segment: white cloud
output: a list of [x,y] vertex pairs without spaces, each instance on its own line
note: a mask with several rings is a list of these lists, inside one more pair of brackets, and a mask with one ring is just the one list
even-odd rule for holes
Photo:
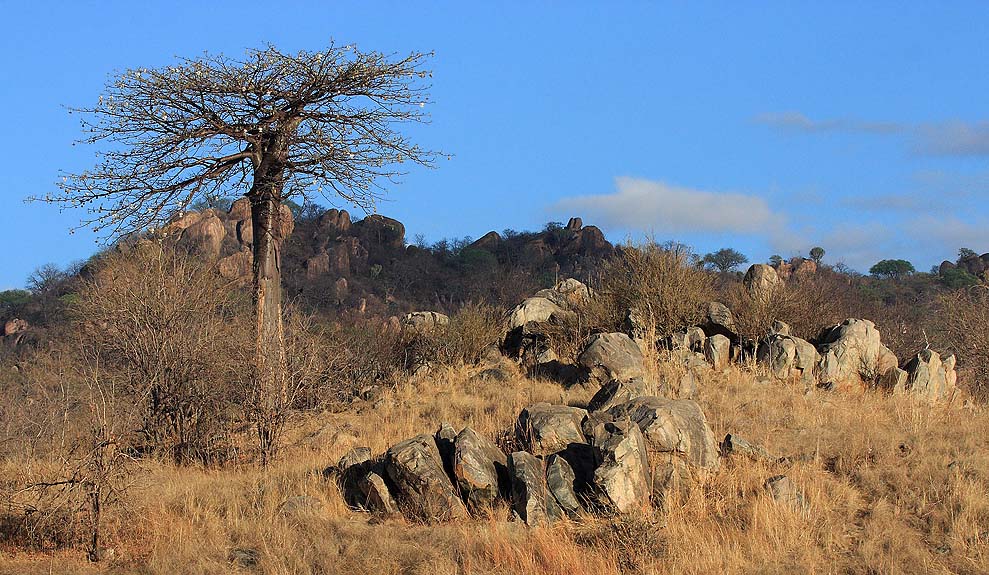
[[807,133],[842,132],[849,133],[899,135],[905,139],[913,150],[920,154],[932,156],[989,156],[989,121],[968,122],[956,120],[918,124],[906,123],[868,121],[849,118],[843,118],[816,120],[798,111],[783,111],[766,113],[756,116],[754,121],[786,132]]
[[814,133],[815,132],[852,132],[882,134],[889,134],[901,132],[907,129],[904,125],[890,122],[876,122],[845,118],[821,120],[815,120],[797,111],[768,112],[755,117],[756,122],[787,131]]
[[928,124],[920,126],[915,130],[915,148],[921,153],[938,156],[989,156],[989,122],[981,122],[969,123],[958,121],[935,124]]
[[989,218],[983,218],[978,221],[971,222],[952,216],[945,217],[921,216],[904,223],[905,229],[909,230],[910,236],[937,248],[937,252],[950,259],[960,247],[968,247],[980,252],[986,249],[989,244]]
[[606,194],[579,196],[561,199],[549,208],[556,213],[579,214],[606,227],[680,233],[689,232],[701,232],[759,234],[783,229],[786,219],[783,213],[774,212],[763,197],[738,193],[714,192],[674,186],[662,182],[626,177],[616,178],[616,191]]

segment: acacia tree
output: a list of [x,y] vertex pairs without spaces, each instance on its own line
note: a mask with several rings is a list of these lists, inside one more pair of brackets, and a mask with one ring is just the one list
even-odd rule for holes
[[83,115],[84,143],[101,145],[97,166],[79,174],[63,174],[57,192],[43,199],[66,206],[90,208],[84,223],[112,238],[131,231],[157,228],[198,200],[243,194],[250,200],[253,231],[253,293],[256,309],[255,392],[259,406],[255,414],[263,463],[272,455],[286,392],[286,360],[281,304],[281,272],[277,232],[281,204],[291,196],[334,195],[370,211],[386,185],[402,173],[400,163],[430,165],[436,154],[419,147],[398,131],[400,125],[426,121],[423,109],[429,100],[424,80],[432,75],[423,67],[430,54],[414,52],[404,57],[332,45],[324,51],[285,53],[271,46],[248,51],[242,60],[209,54],[158,68],[129,70],[111,77],[96,106],[70,110]]
[[748,262],[748,258],[743,254],[732,248],[723,248],[715,252],[706,254],[701,261],[705,265],[717,270],[722,273],[727,273],[732,271],[740,265]]

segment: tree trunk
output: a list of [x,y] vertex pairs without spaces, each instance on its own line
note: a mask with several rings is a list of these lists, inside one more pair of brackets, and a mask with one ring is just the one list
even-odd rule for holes
[[287,399],[286,358],[283,323],[282,319],[280,243],[281,238],[277,237],[280,212],[280,191],[272,188],[281,187],[274,183],[255,183],[250,193],[253,230],[253,247],[254,301],[256,309],[255,393],[253,409],[257,428],[262,466],[267,464],[275,453],[278,436],[282,426]]

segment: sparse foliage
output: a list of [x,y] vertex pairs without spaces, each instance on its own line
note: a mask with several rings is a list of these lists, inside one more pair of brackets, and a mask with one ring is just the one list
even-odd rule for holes
[[959,367],[968,376],[961,379],[970,383],[972,392],[984,399],[989,395],[989,358],[989,290],[984,286],[976,286],[954,291],[943,295],[938,299],[937,312],[933,322],[933,335],[943,349],[956,354],[959,359]]
[[615,257],[603,265],[599,274],[598,297],[592,310],[596,323],[613,330],[621,326],[626,309],[635,308],[651,319],[658,337],[668,335],[686,326],[695,324],[701,319],[703,304],[711,299],[713,292],[711,275],[691,264],[691,250],[682,244],[669,243],[664,245],[649,242],[638,246],[630,245],[623,246]]
[[958,261],[960,261],[974,257],[978,255],[974,250],[967,248],[963,247],[958,250]]
[[144,441],[140,450],[170,458],[182,464],[192,461],[210,462],[227,458],[228,420],[231,408],[244,399],[243,382],[237,366],[242,364],[249,328],[236,317],[237,302],[230,285],[220,278],[213,267],[150,242],[142,242],[127,254],[109,255],[102,260],[92,279],[85,283],[73,311],[81,350],[102,366],[104,375],[138,410],[138,428]]

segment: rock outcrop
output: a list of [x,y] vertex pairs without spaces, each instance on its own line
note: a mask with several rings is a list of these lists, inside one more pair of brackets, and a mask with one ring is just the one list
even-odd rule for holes
[[397,491],[399,505],[407,516],[425,521],[448,520],[468,517],[466,508],[455,492],[454,487],[444,468],[442,458],[432,435],[423,434],[392,446],[385,455],[385,468],[388,476],[393,483]]
[[557,504],[566,515],[575,519],[583,510],[577,493],[578,489],[576,474],[572,466],[562,454],[553,454],[547,459],[546,472],[546,481],[547,487]]
[[774,268],[765,264],[753,264],[747,271],[743,278],[743,285],[753,299],[760,300],[765,300],[771,297],[782,286],[782,281]]
[[603,385],[595,394],[588,403],[587,408],[588,412],[606,411],[616,405],[624,403],[636,398],[648,395],[651,387],[644,378],[634,378],[627,380],[613,380]]
[[729,308],[720,302],[708,302],[707,309],[705,315],[704,320],[700,326],[706,336],[723,335],[731,341],[737,340],[737,328],[734,316]]
[[491,441],[481,436],[469,427],[465,427],[456,437],[454,444],[455,448],[453,459],[453,472],[462,496],[470,508],[475,509],[491,505],[498,497],[508,494],[510,490],[507,456]]
[[683,399],[669,399],[648,396],[637,398],[611,408],[607,413],[615,420],[628,419],[637,424],[645,437],[650,452],[673,455],[683,459],[699,469],[714,470],[719,468],[718,444],[701,408],[695,401]]
[[623,333],[598,333],[590,337],[585,348],[577,358],[577,364],[580,368],[582,381],[597,385],[613,380],[626,381],[636,378],[641,378],[646,375],[643,355],[640,349],[630,337]]
[[553,522],[563,517],[563,512],[548,488],[546,482],[546,476],[543,461],[526,452],[514,452],[508,458],[508,472],[511,478],[511,494],[510,499],[513,512],[522,521],[531,526],[545,525]]
[[537,403],[522,410],[516,424],[516,438],[533,454],[543,456],[565,450],[571,443],[582,443],[586,441],[582,428],[583,423],[588,413],[583,409],[561,405],[554,405],[546,403]]
[[707,360],[715,370],[722,370],[727,367],[731,360],[731,343],[727,336],[716,334],[705,339],[704,355]]
[[638,425],[627,419],[597,424],[592,432],[591,441],[594,451],[596,466],[593,477],[593,483],[604,505],[621,513],[645,510],[649,506],[651,489],[649,460],[644,437]]
[[580,308],[590,296],[590,292],[584,284],[572,279],[560,282],[555,288],[541,290],[518,305],[507,314],[505,322],[505,334],[502,340],[502,350],[506,355],[519,361],[528,368],[537,368],[557,372],[563,367],[556,352],[552,347],[552,334],[576,322]]
[[757,353],[757,358],[759,362],[767,364],[774,377],[783,380],[794,378],[798,379],[804,383],[810,385],[816,382],[816,372],[820,359],[820,355],[812,344],[802,339],[789,335],[789,326],[777,321],[770,335],[760,342]]
[[898,361],[894,354],[881,342],[880,334],[872,321],[860,319],[848,319],[840,324],[825,331],[819,339],[818,350],[822,357],[820,364],[820,381],[830,383],[838,390],[863,389],[874,384],[890,370],[897,367]]
[[901,377],[902,387],[899,381],[893,385],[894,391],[905,391],[912,395],[932,401],[948,399],[953,395],[956,389],[957,375],[955,371],[955,355],[950,355],[943,360],[938,353],[930,349],[926,349],[921,351],[904,365],[903,370],[906,374],[905,381]]

